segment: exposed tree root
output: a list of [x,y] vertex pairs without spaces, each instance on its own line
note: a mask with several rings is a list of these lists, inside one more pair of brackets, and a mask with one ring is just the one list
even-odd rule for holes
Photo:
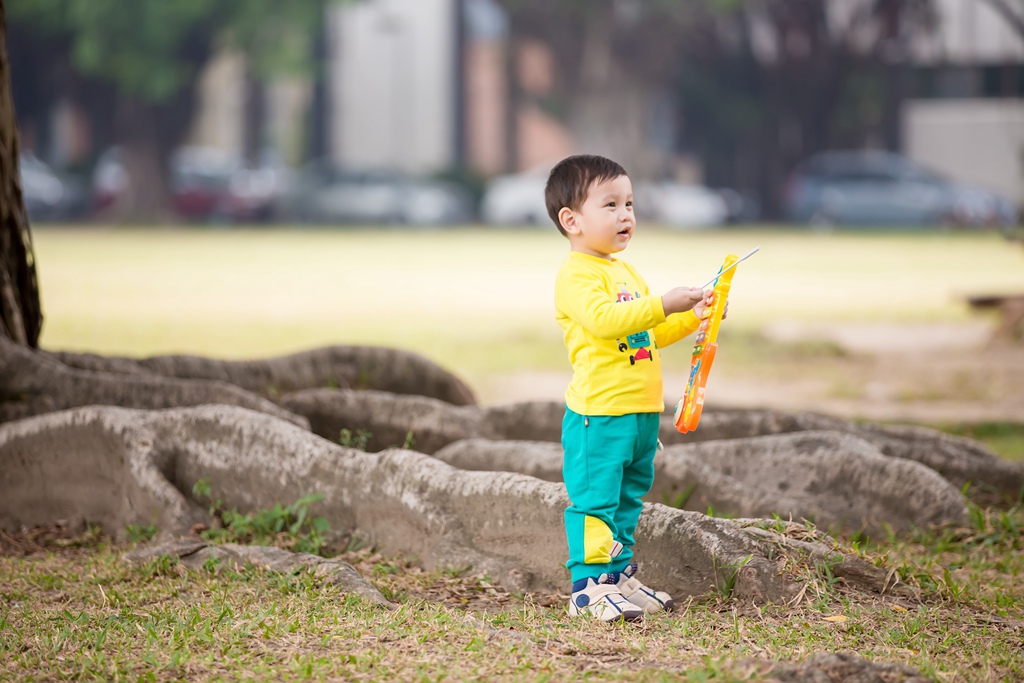
[[398,607],[387,599],[351,565],[339,559],[328,559],[307,553],[299,553],[271,546],[264,546],[229,544],[209,544],[197,537],[158,542],[142,546],[126,554],[124,558],[131,562],[140,563],[154,560],[162,556],[174,557],[190,569],[199,570],[209,566],[209,561],[216,561],[215,566],[225,565],[235,568],[242,568],[249,564],[278,572],[289,572],[305,568],[326,579],[330,584],[347,593],[354,593],[374,603],[387,608]]
[[234,405],[266,413],[305,427],[309,423],[302,417],[291,413],[269,400],[229,383],[218,381],[181,379],[141,373],[127,374],[72,368],[46,354],[0,339],[0,422],[85,405],[108,405],[132,408],[157,409],[180,406],[207,404],[221,404]]
[[[326,494],[313,513],[325,516],[336,530],[359,533],[387,551],[416,556],[426,567],[473,567],[515,590],[562,590],[568,581],[561,517],[568,500],[561,485],[518,474],[458,470],[434,458],[410,450],[393,449],[374,454],[341,447],[285,421],[245,409],[221,405],[151,411],[92,406],[34,417],[0,426],[0,528],[31,526],[58,518],[83,517],[116,534],[130,524],[156,524],[165,530],[186,530],[206,515],[191,495],[192,485],[204,478],[224,505],[246,513],[318,492]],[[646,579],[683,598],[716,590],[759,602],[792,600],[802,584],[792,569],[826,556],[835,575],[843,575],[852,587],[871,591],[885,584],[885,571],[814,539],[796,547],[781,535],[742,523],[654,504],[647,507],[637,531],[637,551]]]
[[475,396],[467,385],[451,373],[420,355],[399,349],[365,346],[329,346],[275,358],[241,361],[221,360],[189,355],[172,355],[135,359],[60,352],[51,354],[66,365],[82,369],[116,373],[147,373],[183,379],[215,380],[229,383],[261,396],[273,398],[292,391],[322,387],[373,389],[399,394],[415,394],[433,397],[454,405],[471,405],[476,403]]
[[[559,442],[564,406],[550,402],[530,402],[497,407],[453,406],[429,398],[343,390],[321,389],[295,392],[279,399],[282,406],[309,419],[314,432],[336,440],[340,429],[363,430],[373,435],[366,445],[369,451],[406,443],[410,435],[417,450],[430,454],[453,442],[473,438],[496,440],[511,439]],[[662,418],[661,440],[667,445],[718,441],[824,431],[845,434],[870,444],[878,454],[917,462],[945,477],[958,491],[969,483],[973,495],[995,494],[1001,497],[1017,498],[1024,486],[1024,465],[1003,460],[977,442],[923,427],[865,424],[808,413],[787,414],[775,411],[742,410],[706,413],[696,431],[683,435],[676,431],[668,414]],[[779,470],[778,477],[792,476],[787,470]]]
[[[942,477],[917,462],[885,456],[865,440],[842,432],[798,432],[770,436],[669,446],[655,458],[655,483],[646,500],[700,512],[712,509],[717,513],[745,517],[809,519],[825,529],[881,534],[889,527],[899,532],[918,527],[966,522],[966,505],[960,492]],[[563,453],[557,443],[471,439],[450,444],[433,455],[459,469],[513,471],[560,483]]]

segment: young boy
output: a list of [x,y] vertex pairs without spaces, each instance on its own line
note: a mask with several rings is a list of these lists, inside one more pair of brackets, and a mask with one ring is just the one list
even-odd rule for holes
[[626,248],[635,231],[631,182],[620,164],[599,156],[581,155],[565,158],[552,169],[544,192],[548,213],[570,244],[570,254],[558,272],[555,289],[556,318],[561,327],[574,375],[566,393],[566,412],[562,427],[563,476],[571,502],[564,515],[572,582],[570,614],[591,614],[604,621],[641,619],[645,613],[673,609],[673,602],[667,593],[650,589],[636,579],[637,564],[633,559],[634,532],[643,506],[641,499],[652,487],[660,418],[664,405],[659,348],[672,344],[701,327],[703,310],[710,305],[712,291],[679,286],[659,297],[651,296],[645,281],[633,267],[613,256]]

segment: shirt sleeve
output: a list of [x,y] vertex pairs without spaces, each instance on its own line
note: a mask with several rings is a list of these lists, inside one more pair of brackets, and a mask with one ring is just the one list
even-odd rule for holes
[[669,315],[665,322],[656,326],[653,331],[655,340],[659,348],[674,344],[698,329],[702,320],[691,310],[681,313]]
[[603,339],[614,339],[652,328],[667,321],[660,297],[645,296],[631,301],[616,302],[611,292],[606,289],[602,281],[591,274],[571,269],[560,274],[556,287],[556,307],[596,337]]

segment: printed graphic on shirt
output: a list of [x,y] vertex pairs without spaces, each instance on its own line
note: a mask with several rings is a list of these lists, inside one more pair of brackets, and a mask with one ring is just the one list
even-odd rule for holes
[[[625,341],[618,339],[618,347],[620,352],[634,351],[630,353],[629,358],[630,365],[635,365],[637,361],[646,360],[653,362],[653,356],[650,351],[651,343],[649,332],[647,330],[627,336]],[[618,282],[619,288],[616,301],[619,303],[633,300],[641,297],[638,292],[630,293],[625,282]]]

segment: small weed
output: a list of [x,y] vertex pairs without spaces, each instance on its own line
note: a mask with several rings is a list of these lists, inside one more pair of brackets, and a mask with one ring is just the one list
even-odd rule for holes
[[141,542],[148,541],[155,537],[159,530],[155,525],[147,525],[143,526],[137,525],[127,525],[126,531],[129,542]]
[[714,509],[713,505],[709,505],[706,511],[706,515],[710,517],[715,517],[723,519],[734,519],[737,515],[726,512]]
[[276,503],[275,507],[246,514],[233,510],[225,509],[220,499],[212,500],[212,490],[206,479],[201,479],[192,488],[197,497],[204,497],[211,501],[209,511],[220,521],[220,527],[203,530],[202,537],[207,540],[223,543],[249,543],[278,545],[299,552],[321,555],[331,526],[323,516],[310,516],[309,509],[311,505],[323,499],[323,494],[308,494],[286,507]]
[[722,599],[729,600],[732,596],[740,570],[752,559],[753,555],[747,555],[736,563],[722,567],[724,575],[719,577],[717,562],[713,558],[713,569],[715,577],[715,588]]
[[178,574],[178,558],[167,555],[161,555],[140,566],[138,571],[143,576],[147,578],[175,576]]
[[372,437],[372,433],[366,430],[360,429],[353,434],[350,430],[346,428],[340,429],[339,442],[342,446],[353,448],[362,451],[366,451],[367,445],[369,441]]
[[452,578],[460,578],[467,575],[472,569],[472,564],[459,567],[447,567],[442,570],[442,575]]
[[351,553],[355,553],[367,547],[368,547],[368,542],[364,539],[354,535],[350,535],[342,552],[344,554]]
[[671,497],[667,492],[662,495],[662,502],[667,506],[679,509],[684,507],[696,488],[696,483],[689,483],[683,490],[673,497]]

